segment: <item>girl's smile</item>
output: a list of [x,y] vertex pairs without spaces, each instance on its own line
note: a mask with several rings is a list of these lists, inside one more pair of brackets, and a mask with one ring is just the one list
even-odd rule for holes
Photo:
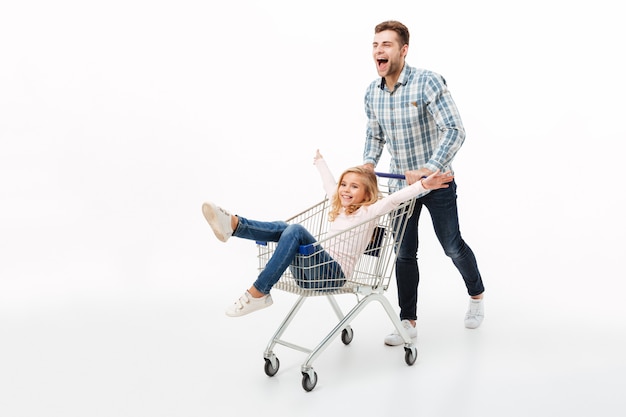
[[338,193],[343,207],[347,207],[351,205],[358,204],[364,201],[366,196],[366,188],[361,180],[361,176],[355,173],[346,173],[343,177],[339,186]]

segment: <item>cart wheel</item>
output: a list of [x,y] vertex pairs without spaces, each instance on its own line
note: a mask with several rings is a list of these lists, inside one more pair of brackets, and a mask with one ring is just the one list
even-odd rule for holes
[[313,371],[312,377],[306,372],[302,372],[303,377],[302,380],[302,386],[304,390],[308,392],[312,391],[315,387],[317,383],[317,375],[315,371]]
[[405,362],[410,366],[414,364],[416,360],[417,356],[417,349],[414,347],[405,347]]
[[271,360],[267,358],[265,358],[265,364],[264,368],[266,375],[271,377],[275,375],[278,371],[280,364],[278,358],[275,358],[276,364],[275,368],[274,365],[273,367]]
[[349,327],[342,330],[341,338],[342,342],[346,345],[350,344],[353,338],[353,332],[352,328]]

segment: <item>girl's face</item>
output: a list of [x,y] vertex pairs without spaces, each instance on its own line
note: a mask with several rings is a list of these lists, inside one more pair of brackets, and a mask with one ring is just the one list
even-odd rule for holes
[[348,172],[343,177],[338,187],[338,194],[343,208],[354,204],[358,204],[365,200],[366,196],[366,188],[359,174]]

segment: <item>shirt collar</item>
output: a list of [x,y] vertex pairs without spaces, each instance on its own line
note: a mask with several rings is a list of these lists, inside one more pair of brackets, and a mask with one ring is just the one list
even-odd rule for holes
[[[411,74],[413,70],[413,68],[411,67],[405,62],[404,66],[397,81],[396,86],[401,85],[403,86],[407,84],[409,77]],[[384,77],[381,77],[381,80],[379,84],[379,88],[383,91],[386,85],[386,82]]]

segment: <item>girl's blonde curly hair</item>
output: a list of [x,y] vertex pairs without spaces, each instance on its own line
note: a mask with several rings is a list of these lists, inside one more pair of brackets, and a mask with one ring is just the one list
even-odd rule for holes
[[371,205],[380,199],[380,192],[378,186],[378,182],[375,174],[372,170],[366,169],[360,166],[349,168],[342,173],[337,184],[337,189],[331,200],[329,216],[329,221],[334,221],[339,214],[342,208],[339,192],[339,188],[346,174],[351,173],[358,174],[365,189],[365,197],[363,201],[357,204],[351,205],[345,208],[345,212],[348,216],[353,213],[363,206]]

